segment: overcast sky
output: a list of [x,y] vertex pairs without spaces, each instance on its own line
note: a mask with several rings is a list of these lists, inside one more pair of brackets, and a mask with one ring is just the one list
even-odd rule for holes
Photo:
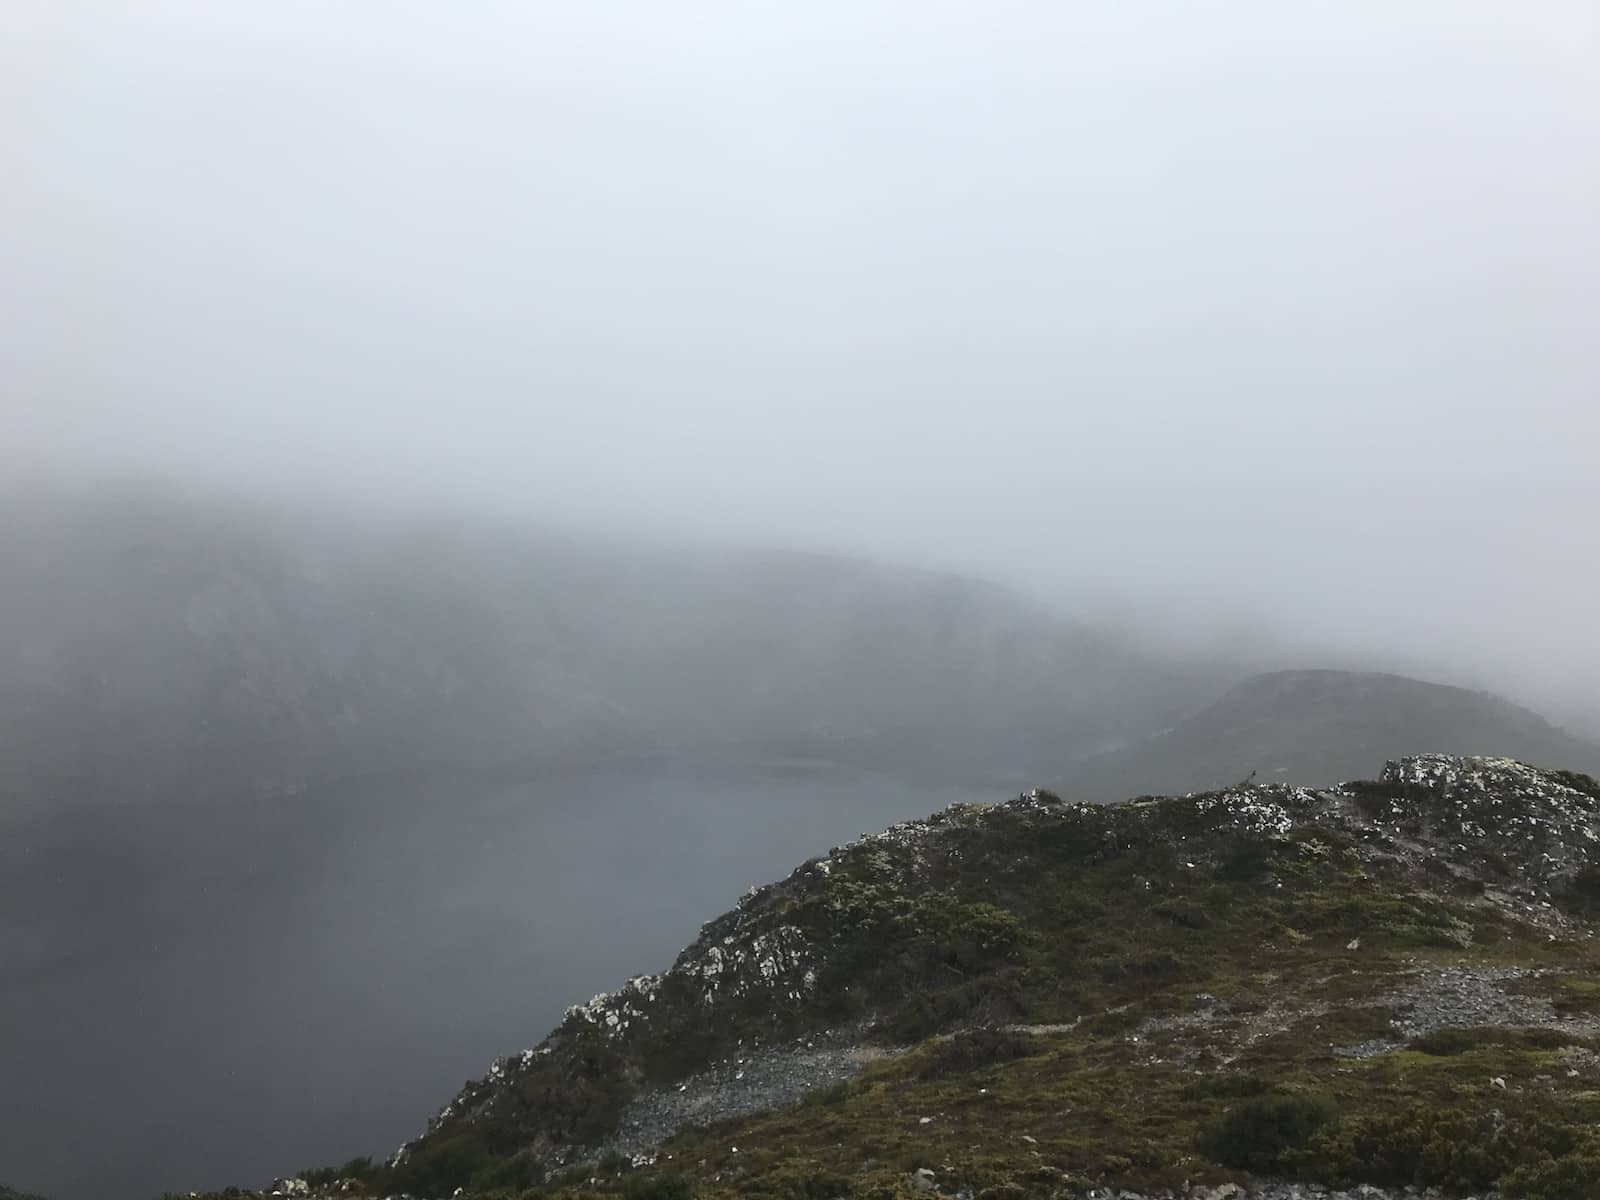
[[1064,596],[1126,595],[1181,611],[1261,610],[1314,635],[1449,654],[1595,691],[1600,329],[1600,11],[1593,3],[785,3],[79,3],[9,0],[0,10],[0,470],[101,474],[154,471],[300,490],[333,481],[371,496],[455,496],[536,511],[829,545],[1000,574]]

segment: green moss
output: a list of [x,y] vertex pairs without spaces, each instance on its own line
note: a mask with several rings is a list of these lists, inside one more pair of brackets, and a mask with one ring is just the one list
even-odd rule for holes
[[977,1071],[983,1068],[1038,1054],[1041,1049],[1038,1039],[1031,1035],[989,1028],[961,1032],[948,1039],[932,1043],[919,1057],[919,1070],[922,1078],[935,1079],[954,1074]]
[[1518,1166],[1500,1181],[1506,1195],[1533,1200],[1591,1200],[1600,1194],[1600,1147],[1591,1142],[1579,1150],[1548,1161]]
[[1336,1048],[1392,1036],[1394,1011],[1386,1005],[1348,1004],[1335,1007],[1326,1012],[1314,1011],[1300,1018],[1282,1033],[1263,1040],[1258,1047],[1257,1053],[1282,1052],[1292,1057],[1319,1056]]
[[1560,980],[1551,998],[1556,1013],[1562,1017],[1600,1012],[1600,979],[1580,977],[1568,977]]
[[[1442,1029],[1414,1039],[1408,1046],[1409,1050],[1432,1057],[1451,1057],[1493,1049],[1549,1052],[1576,1045],[1588,1046],[1588,1040],[1556,1029],[1534,1028],[1528,1029],[1492,1027],[1488,1028],[1454,1028]],[[1527,1065],[1524,1061],[1514,1065]]]
[[1476,1047],[1479,1043],[1474,1031],[1465,1029],[1443,1029],[1415,1039],[1410,1044],[1410,1049],[1426,1055],[1438,1057],[1450,1057],[1468,1052]]

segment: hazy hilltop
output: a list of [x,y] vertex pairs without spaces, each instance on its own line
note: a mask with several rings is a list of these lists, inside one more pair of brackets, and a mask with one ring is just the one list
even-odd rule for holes
[[851,764],[929,780],[1018,784],[1047,780],[1076,796],[1099,800],[1225,784],[1257,770],[1263,779],[1327,785],[1412,748],[1498,753],[1592,770],[1600,750],[1519,707],[1482,693],[1384,674],[1300,670],[1237,679],[1264,664],[1246,648],[1232,656],[1157,650],[1128,634],[1073,621],[1004,587],[962,576],[828,555],[557,533],[525,523],[484,519],[381,520],[160,490],[12,497],[0,554],[0,811],[47,810],[70,804],[279,795],[339,777],[401,771],[594,766],[655,758]]
[[1535,714],[1600,743],[1597,535],[1600,266],[1600,21],[1593,0],[1517,5],[1265,4],[703,4],[484,3],[90,4],[5,0],[0,26],[0,1021],[0,1179],[58,1200],[184,1195],[337,1162],[281,1195],[496,1200],[935,1200],[1242,1200],[1299,1197],[1311,1182],[1536,1200],[1600,1198],[1600,782],[1600,751]]
[[1221,667],[1146,654],[1124,637],[1073,623],[1002,588],[961,577],[814,554],[722,550],[569,537],[491,521],[374,522],[254,509],[246,504],[140,493],[17,502],[0,536],[0,753],[7,806],[282,793],[331,777],[392,770],[606,762],[665,752],[842,760],[928,773],[1034,778],[1069,758],[1149,732],[1213,694],[1229,677]]
[[1438,752],[1493,754],[1585,771],[1600,771],[1600,745],[1570,734],[1531,711],[1490,694],[1391,674],[1325,670],[1285,670],[1254,676],[1234,686],[1213,703],[1169,729],[1070,765],[1062,784],[1076,796],[1110,801],[1132,795],[1188,791],[1228,786],[1254,773],[1259,781],[1324,786],[1360,776],[1370,763],[1400,757],[1411,746]]

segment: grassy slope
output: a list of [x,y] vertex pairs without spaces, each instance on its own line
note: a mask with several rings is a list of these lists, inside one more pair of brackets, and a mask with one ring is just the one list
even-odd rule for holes
[[[909,1194],[916,1169],[934,1170],[940,1190],[993,1196],[1072,1194],[1093,1185],[1152,1188],[1237,1178],[1250,1171],[1318,1179],[1481,1189],[1498,1180],[1512,1193],[1554,1200],[1600,1194],[1600,1145],[1588,1130],[1600,1117],[1600,1056],[1583,1014],[1600,998],[1600,959],[1588,932],[1589,836],[1600,805],[1600,784],[1507,764],[1434,761],[1399,766],[1379,782],[1328,794],[1273,787],[1097,808],[1030,799],[991,808],[961,807],[843,848],[753,895],[710,927],[670,972],[574,1011],[550,1040],[468,1088],[397,1166],[362,1173],[373,1190],[519,1196],[543,1176],[545,1189],[788,1197]],[[719,1055],[847,1027],[906,1051],[788,1109],[678,1133],[649,1165],[583,1164],[640,1090],[670,1085]],[[1566,1025],[1525,1033],[1497,1012],[1489,1029],[1458,1005],[1466,1032],[1411,1041],[1390,1025],[1409,1006],[1395,997],[1444,967],[1479,973],[1494,994],[1550,997]],[[1376,1039],[1384,1045],[1362,1059],[1335,1050]],[[1532,974],[1493,982],[1507,965]]]
[[1082,759],[1067,767],[1061,785],[1075,796],[1109,800],[1142,793],[1201,790],[1225,786],[1258,771],[1258,781],[1324,786],[1365,774],[1376,763],[1421,751],[1504,755],[1529,762],[1557,763],[1587,771],[1600,770],[1600,745],[1575,737],[1533,713],[1492,695],[1395,675],[1331,670],[1293,670],[1257,676],[1241,682],[1211,704],[1166,731],[1114,751]]

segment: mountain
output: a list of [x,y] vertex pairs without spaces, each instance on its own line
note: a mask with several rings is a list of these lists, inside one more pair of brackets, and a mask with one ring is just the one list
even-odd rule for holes
[[1532,712],[1490,694],[1388,674],[1322,670],[1292,670],[1260,675],[1241,682],[1212,704],[1169,729],[1120,748],[1073,762],[1058,779],[1058,789],[1075,797],[1106,800],[1132,795],[1223,787],[1254,774],[1258,780],[1323,786],[1360,775],[1372,763],[1400,756],[1420,747],[1439,752],[1495,754],[1533,762],[1552,762],[1600,773],[1600,745],[1575,737]]
[[1274,783],[1108,805],[1069,804],[1036,790],[1001,805],[959,805],[838,848],[743,898],[661,972],[579,1005],[537,1046],[497,1060],[384,1165],[359,1161],[277,1185],[281,1192],[495,1196],[784,1197],[1265,1196],[1416,1194],[1406,1188],[1559,1200],[1600,1195],[1600,1139],[1593,1121],[1600,1087],[1600,860],[1600,780],[1505,759],[1425,755],[1389,762],[1377,780],[1315,790]]
[[999,586],[958,576],[819,554],[658,545],[479,519],[379,520],[320,508],[270,509],[235,499],[158,491],[8,494],[0,537],[0,814],[112,803],[283,795],[344,777],[422,771],[588,767],[665,758],[849,764],[932,781],[1018,786],[1039,779],[1076,798],[1098,799],[1220,785],[1248,776],[1322,786],[1419,747],[1600,767],[1600,749],[1488,695],[1386,675],[1300,670],[1250,678],[1207,707],[1250,663],[1151,651],[1127,635],[1073,621]]
[[569,536],[493,520],[382,521],[322,510],[272,511],[236,501],[152,491],[93,496],[10,495],[0,536],[0,811],[92,802],[281,794],[341,776],[380,772],[604,762],[673,754],[831,760],[1005,779],[1036,777],[1056,761],[1159,728],[1226,680],[1221,667],[1146,654],[1125,638],[1073,622],[997,586],[945,574],[813,554],[722,550]]

